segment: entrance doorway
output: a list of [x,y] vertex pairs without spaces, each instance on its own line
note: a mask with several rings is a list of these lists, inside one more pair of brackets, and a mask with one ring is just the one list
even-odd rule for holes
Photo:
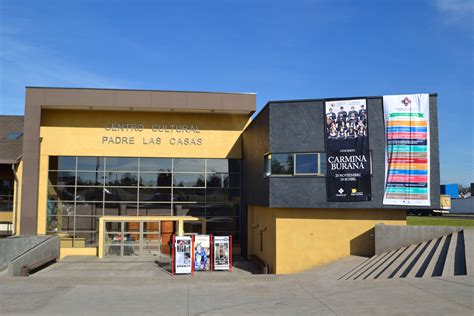
[[155,222],[131,222],[122,221],[118,222],[109,222],[105,223],[104,254],[105,257],[116,256],[159,256],[162,252],[162,238],[161,221]]
[[203,220],[195,217],[187,216],[128,217],[112,216],[105,216],[100,219],[99,237],[99,257],[132,257],[169,256],[171,253],[171,244],[173,234],[179,235],[197,233],[196,229],[199,227],[205,232],[205,226]]

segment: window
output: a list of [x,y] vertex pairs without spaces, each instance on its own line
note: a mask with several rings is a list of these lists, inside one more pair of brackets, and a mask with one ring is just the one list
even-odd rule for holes
[[0,178],[0,212],[5,212],[3,211],[9,212],[13,211],[13,200],[14,192],[13,188],[14,186],[14,182],[12,179],[8,179]]
[[13,132],[9,132],[6,136],[6,139],[9,140],[15,140],[19,138],[23,135],[23,132],[19,131],[11,131]]
[[[82,157],[50,156],[49,161],[47,212],[47,223],[46,228],[48,234],[61,233],[63,243],[73,247],[93,247],[97,245],[98,222],[99,216],[110,215],[122,216],[181,215],[205,216],[208,220],[225,217],[232,223],[227,227],[219,227],[219,231],[212,230],[212,225],[208,229],[208,233],[239,235],[236,228],[240,220],[240,159],[141,158],[103,157]],[[4,191],[0,182],[0,194]]]
[[294,171],[294,154],[272,154],[271,157],[270,168],[272,176],[273,175],[293,175]]
[[102,157],[78,157],[77,162],[77,169],[80,170],[96,171],[105,169],[104,168],[104,158]]
[[295,154],[295,174],[303,174],[301,175],[308,174],[318,174],[318,159],[319,155],[317,154]]
[[141,158],[140,161],[140,171],[143,172],[158,172],[156,171],[165,172],[170,172],[172,168],[172,159],[168,158]]
[[136,158],[115,158],[111,157],[106,159],[106,169],[109,171],[137,171],[138,167],[138,159]]
[[305,175],[324,176],[326,172],[326,153],[273,153],[265,156],[265,176],[284,176]]

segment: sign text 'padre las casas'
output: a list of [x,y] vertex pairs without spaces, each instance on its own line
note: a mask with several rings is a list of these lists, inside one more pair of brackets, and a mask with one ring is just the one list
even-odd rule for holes
[[[118,132],[127,132],[140,133],[148,129],[155,133],[157,133],[161,136],[156,136],[152,137],[148,136],[120,136],[102,135],[101,140],[102,144],[108,144],[133,145],[139,142],[144,145],[161,145],[163,141],[163,136],[169,136],[166,134],[172,134],[195,135],[200,133],[200,128],[196,125],[174,124],[153,124],[148,128],[142,123],[114,123],[105,125],[105,131]],[[203,139],[200,137],[176,137],[172,136],[165,139],[170,145],[199,146],[203,144]]]

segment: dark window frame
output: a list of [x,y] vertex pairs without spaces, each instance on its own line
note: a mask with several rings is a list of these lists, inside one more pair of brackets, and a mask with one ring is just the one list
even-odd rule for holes
[[[283,153],[278,152],[274,153],[266,153],[264,156],[264,177],[320,177],[322,178],[326,176],[326,173],[321,172],[322,168],[321,167],[321,159],[322,155],[327,153],[323,151],[315,151],[313,152],[295,152],[291,153],[287,152]],[[274,154],[278,155],[282,154],[287,155],[293,155],[293,173],[289,174],[272,174],[271,164],[272,158]],[[309,154],[316,154],[318,158],[317,168],[319,172],[315,173],[297,173],[297,158],[296,160],[297,155],[306,155]]]

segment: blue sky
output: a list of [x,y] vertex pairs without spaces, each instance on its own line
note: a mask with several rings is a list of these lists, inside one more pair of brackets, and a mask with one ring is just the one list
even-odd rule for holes
[[439,127],[441,158],[441,182],[474,183],[474,129],[473,125],[474,71],[474,0],[366,1],[258,1],[193,1],[47,0],[0,0],[0,114],[23,114],[24,86],[39,86],[129,88],[209,91],[257,92],[258,110],[269,100],[439,92]]

